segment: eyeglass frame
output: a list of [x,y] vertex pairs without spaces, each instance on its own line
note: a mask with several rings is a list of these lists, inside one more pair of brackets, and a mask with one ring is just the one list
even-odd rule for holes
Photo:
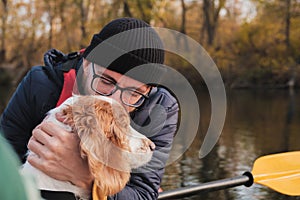
[[[94,63],[92,62],[93,77],[91,83],[91,89],[98,94],[104,96],[110,96],[116,92],[118,90],[122,91],[121,92],[120,97],[121,101],[124,105],[136,108],[140,107],[144,102],[147,99],[149,99],[149,95],[141,93],[141,92],[135,90],[131,90],[133,89],[129,87],[124,87],[124,88],[119,86],[117,82],[114,80],[112,80],[103,76],[96,74],[95,69]],[[105,94],[100,92],[96,89],[93,87],[95,79],[98,79],[96,78],[103,79],[109,82],[114,85],[114,89],[108,94]],[[123,91],[128,91],[128,90],[136,93],[142,96],[136,101],[138,102],[142,99],[140,98],[144,98],[140,104],[138,105],[131,104],[124,102],[123,97]]]

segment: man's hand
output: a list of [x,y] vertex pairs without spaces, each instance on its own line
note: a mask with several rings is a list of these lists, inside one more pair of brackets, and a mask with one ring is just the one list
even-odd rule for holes
[[28,144],[28,148],[35,154],[30,154],[27,159],[31,165],[35,167],[50,176],[56,179],[64,181],[69,181],[71,183],[89,191],[91,191],[92,187],[93,178],[89,170],[87,160],[82,158],[80,154],[79,145],[80,140],[76,133],[70,133],[62,129],[53,123],[47,122],[43,122],[33,130],[32,136]]

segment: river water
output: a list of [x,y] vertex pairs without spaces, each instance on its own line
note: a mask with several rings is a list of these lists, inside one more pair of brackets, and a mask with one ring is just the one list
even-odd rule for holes
[[[227,92],[227,111],[225,124],[221,135],[216,145],[210,153],[202,159],[198,158],[199,151],[210,120],[210,104],[208,95],[204,92],[200,94],[201,100],[199,100],[201,118],[200,123],[198,121],[192,122],[200,124],[198,132],[192,144],[186,152],[176,161],[167,166],[165,175],[162,181],[162,187],[164,191],[181,187],[195,185],[205,182],[242,175],[246,171],[251,171],[253,163],[258,157],[274,153],[297,150],[300,150],[300,91],[276,90],[232,90]],[[278,193],[266,187],[255,184],[248,188],[241,186],[224,190],[204,193],[194,196],[184,198],[188,200],[196,200],[200,199],[211,200],[255,200],[300,199],[299,197],[290,197]],[[0,112],[7,103],[6,98],[12,93],[6,88],[1,88],[0,97],[1,97]]]
[[[210,153],[202,159],[199,159],[198,154],[203,138],[203,134],[207,129],[210,119],[210,105],[209,101],[201,101],[200,110],[201,116],[199,132],[198,133],[189,149],[175,162],[167,166],[165,175],[162,182],[162,187],[165,191],[185,186],[189,186],[210,181],[233,177],[241,175],[246,171],[251,171],[254,161],[261,156],[280,152],[300,150],[300,91],[276,90],[233,90],[227,92],[227,110],[226,119],[223,131],[216,145]],[[195,200],[201,199],[210,200],[262,200],[293,199],[300,199],[300,197],[291,197],[277,193],[266,187],[255,184],[250,187],[240,186],[234,188],[218,191],[202,193],[198,195],[184,198],[184,199]]]

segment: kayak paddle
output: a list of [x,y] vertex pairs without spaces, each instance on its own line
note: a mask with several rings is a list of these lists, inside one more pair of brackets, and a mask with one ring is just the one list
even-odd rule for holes
[[259,158],[255,161],[251,172],[246,172],[240,176],[214,181],[209,182],[197,185],[180,188],[159,193],[158,200],[174,198],[179,198],[193,195],[203,191],[211,191],[224,189],[242,185],[249,187],[254,183],[260,184],[268,187],[280,193],[292,196],[300,196],[300,151],[295,151],[264,156]]

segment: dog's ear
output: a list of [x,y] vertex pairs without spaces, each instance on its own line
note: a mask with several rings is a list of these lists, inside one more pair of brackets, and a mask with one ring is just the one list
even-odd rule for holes
[[[125,187],[126,183],[129,181],[130,175],[130,166],[126,162],[126,161],[122,155],[123,151],[118,151],[115,145],[110,142],[105,142],[103,145],[99,145],[98,152],[92,152],[90,151],[96,148],[89,149],[85,149],[85,153],[86,153],[91,173],[94,177],[94,181],[97,186],[97,193],[107,196],[112,195],[118,192]],[[83,145],[82,149],[86,148],[86,145]],[[94,147],[99,144],[94,144]],[[124,169],[126,165],[127,169]]]
[[110,124],[110,132],[108,132],[110,140],[114,143],[119,147],[125,150],[130,151],[129,145],[129,141],[128,139],[130,119],[128,114],[124,107],[117,103],[114,103],[109,105],[112,112],[112,120]]
[[75,126],[74,130],[77,132],[81,140],[80,146],[82,155],[87,157],[91,173],[92,173],[95,179],[95,182],[101,192],[110,195],[118,192],[125,186],[129,179],[130,173],[130,167],[127,163],[123,155],[126,147],[128,146],[128,140],[126,136],[126,132],[129,124],[129,117],[127,113],[114,111],[110,103],[105,101],[86,96],[75,103],[72,108],[73,118]]
[[93,99],[92,104],[88,107],[92,108],[93,112],[88,112],[83,116],[77,119],[77,114],[74,115],[76,129],[81,139],[81,145],[83,150],[88,154],[93,154],[96,160],[110,160],[106,157],[110,157],[113,150],[116,154],[115,157],[120,159],[122,158],[121,153],[122,150],[129,150],[128,141],[126,134],[129,123],[129,117],[127,113],[120,113],[118,110],[114,111],[111,103],[101,100],[97,100]]
[[72,118],[74,122],[74,130],[78,135],[81,141],[80,145],[81,149],[81,153],[82,157],[84,157],[89,153],[98,152],[101,147],[101,145],[103,138],[99,137],[96,136],[99,135],[103,135],[101,132],[101,128],[98,123],[94,105],[95,101],[95,99],[88,96],[83,96],[79,98],[78,98],[75,103],[74,102],[71,109],[72,113]]
[[106,166],[103,166],[102,174],[101,179],[95,179],[95,183],[93,183],[97,186],[96,191],[99,196],[103,195],[106,196],[113,195],[117,193],[123,189],[126,185],[129,180],[130,176],[130,173],[128,172],[121,172]]
[[126,136],[126,128],[129,124],[129,115],[125,112],[115,110],[110,103],[100,100],[94,100],[92,105],[94,112],[97,126],[91,125],[95,128],[88,133],[81,134],[81,146],[82,150],[87,156],[91,172],[95,178],[95,182],[101,192],[107,195],[111,195],[117,193],[125,186],[129,179],[130,173],[130,167],[125,159],[127,158],[123,156],[125,150],[127,152],[128,144],[128,140]]

